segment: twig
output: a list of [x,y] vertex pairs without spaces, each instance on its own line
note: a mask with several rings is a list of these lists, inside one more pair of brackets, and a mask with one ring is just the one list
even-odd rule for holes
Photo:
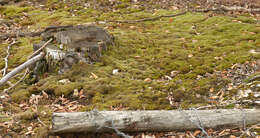
[[23,76],[23,77],[12,86],[7,89],[4,90],[5,93],[9,92],[9,91],[15,87],[21,82],[22,82],[29,72],[29,71],[28,67]]
[[16,44],[17,43],[15,40],[10,44],[8,46],[6,52],[7,54],[5,58],[4,57],[5,65],[5,66],[3,70],[3,76],[5,76],[7,72],[8,68],[8,59],[10,55],[10,52],[9,52],[12,45]]
[[147,21],[151,21],[159,19],[165,17],[174,17],[186,14],[188,12],[185,11],[180,13],[168,15],[162,15],[154,17],[141,19],[137,20],[118,20],[112,21],[114,20],[109,20],[106,22],[110,22],[123,23],[134,23]]
[[249,131],[253,128],[258,127],[256,126],[260,125],[260,122],[258,123],[257,124],[252,126],[243,132],[239,137],[241,138],[243,136]]
[[41,121],[39,117],[37,117],[37,119],[42,125],[46,127],[47,125]]
[[31,55],[27,58],[29,59],[40,53],[42,49],[44,49],[48,44],[49,43],[54,39],[50,38],[46,43],[43,43],[45,44],[41,47]]
[[224,10],[229,11],[235,11],[250,12],[260,12],[260,8],[248,8],[237,6],[233,6],[229,7],[222,5],[221,4],[221,8]]

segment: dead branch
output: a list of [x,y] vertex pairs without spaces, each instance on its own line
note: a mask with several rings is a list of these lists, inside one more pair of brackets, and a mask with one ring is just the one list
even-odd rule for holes
[[221,4],[221,9],[225,10],[226,11],[236,11],[247,12],[251,13],[252,12],[260,12],[260,8],[254,8],[256,9],[242,7],[238,6],[233,6],[229,7],[222,5]]
[[40,36],[41,34],[50,30],[60,29],[63,28],[68,28],[73,26],[71,25],[67,25],[69,26],[50,26],[46,28],[42,31],[35,32],[31,32],[25,33],[26,32],[11,33],[1,34],[0,36],[0,40],[3,40],[9,38],[25,37],[31,37]]
[[31,55],[27,58],[29,59],[38,54],[49,44],[47,43],[50,43],[53,39],[52,38],[50,39],[45,43],[44,43],[42,47],[41,47]]
[[[250,9],[242,7],[235,6],[229,7],[222,5],[221,4],[220,8],[216,8],[202,9],[194,9],[190,11],[193,12],[201,12],[218,11],[234,11],[251,12],[260,12],[260,8],[252,9]],[[161,18],[168,17],[174,17],[186,14],[188,12],[186,11],[180,13],[169,15],[162,15],[154,17],[141,19],[137,20],[114,20],[116,21],[110,20],[106,22],[126,23],[135,23],[147,21],[153,21]]]
[[159,19],[165,17],[174,17],[186,14],[188,12],[185,11],[180,13],[168,15],[162,15],[154,17],[141,19],[139,20],[114,20],[116,21],[110,20],[106,22],[109,22],[124,23],[134,23],[147,21],[151,21]]
[[24,63],[13,70],[4,76],[0,81],[0,86],[2,86],[4,84],[15,75],[20,72],[24,69],[28,67],[38,61],[41,60],[44,56],[45,55],[44,52],[41,52],[40,54],[30,59]]
[[8,59],[10,55],[10,50],[11,46],[17,43],[15,40],[10,44],[8,46],[6,52],[7,54],[5,58],[4,57],[5,65],[5,66],[3,70],[3,76],[5,76],[7,72],[8,68]]
[[[109,132],[112,128],[116,128],[118,131],[127,132],[157,131],[158,132],[166,131],[183,130],[193,130],[198,129],[198,124],[204,128],[235,127],[242,127],[244,118],[247,124],[247,125],[254,124],[260,122],[260,109],[247,109],[243,110],[237,109],[218,109],[216,110],[199,110],[195,112],[192,110],[166,111],[160,111],[156,110],[152,111],[105,111],[64,113],[53,113],[52,120],[53,127],[51,132],[54,134],[73,133],[77,133],[84,132],[82,133],[101,132]],[[245,113],[246,118],[242,117]]]

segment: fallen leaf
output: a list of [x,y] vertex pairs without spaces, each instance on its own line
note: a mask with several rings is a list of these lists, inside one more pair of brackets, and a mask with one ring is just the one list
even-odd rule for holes
[[211,93],[214,92],[214,88],[210,88],[210,91]]
[[95,74],[91,72],[91,74],[94,79],[98,79],[98,76]]
[[169,23],[172,23],[173,22],[173,18],[170,18],[169,21]]
[[196,130],[193,134],[194,137],[195,135],[195,137],[201,133],[201,131],[200,130]]
[[236,136],[232,135],[230,135],[229,138],[238,138]]

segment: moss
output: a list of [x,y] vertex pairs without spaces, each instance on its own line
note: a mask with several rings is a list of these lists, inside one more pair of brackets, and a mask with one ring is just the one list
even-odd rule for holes
[[11,6],[5,6],[0,8],[1,13],[7,17],[11,18],[11,17],[23,15],[23,12],[27,12],[33,8],[29,7],[20,7],[13,5],[9,5]]
[[62,96],[60,95],[68,96],[68,95],[73,93],[74,89],[78,89],[78,90],[82,88],[82,85],[79,83],[69,83],[67,84],[61,85],[57,85],[54,90],[54,94],[57,96]]
[[[258,59],[260,55],[253,55],[248,52],[251,49],[256,49],[260,43],[259,39],[260,35],[259,29],[252,18],[247,16],[240,16],[237,18],[225,16],[217,16],[209,17],[203,13],[188,13],[184,15],[172,18],[162,18],[158,20],[141,22],[134,24],[123,24],[111,23],[104,25],[100,25],[108,28],[109,32],[115,36],[116,40],[116,46],[109,47],[109,51],[103,53],[103,58],[101,62],[90,65],[80,63],[74,66],[71,71],[67,72],[63,75],[58,75],[54,72],[48,74],[48,77],[43,78],[34,86],[15,89],[26,95],[37,94],[44,90],[45,92],[58,96],[63,94],[68,97],[71,95],[74,89],[83,89],[87,99],[86,103],[90,104],[87,109],[92,109],[96,107],[100,109],[108,109],[112,106],[124,105],[132,109],[170,109],[169,101],[166,98],[169,92],[173,92],[174,100],[182,102],[184,107],[189,107],[190,105],[207,103],[202,99],[196,98],[196,94],[209,95],[209,89],[213,88],[217,91],[226,84],[225,79],[219,80],[214,77],[205,77],[205,73],[213,73],[215,69],[220,71],[230,67],[236,63],[243,63],[246,61]],[[177,13],[178,11],[162,10],[160,9],[153,12],[139,8],[129,7],[130,1],[119,1],[116,6],[117,10],[113,12],[104,12],[90,8],[84,8],[79,2],[71,1],[66,2],[54,0],[47,0],[47,7],[50,9],[54,9],[52,13],[48,12],[47,8],[37,9],[23,10],[30,15],[26,20],[22,20],[23,25],[30,25],[32,29],[37,29],[56,24],[62,25],[75,24],[80,24],[95,21],[118,20],[133,20],[160,15]],[[38,41],[39,38],[34,39],[30,38],[19,38],[20,44],[12,48],[12,59],[10,59],[10,67],[13,68],[25,61],[27,56],[32,52],[32,43]],[[172,71],[179,71],[178,75],[172,77],[172,80],[162,80],[166,75],[170,76]],[[1,57],[5,56],[4,51],[7,44],[0,44]],[[68,79],[72,82],[67,84],[62,84],[57,81],[62,79]],[[112,71],[117,68],[119,71],[118,75],[113,75]],[[21,21],[19,17],[12,16],[13,20]],[[198,75],[204,76],[202,80],[197,80]],[[145,78],[150,78],[152,82],[145,82]],[[4,7],[0,10],[5,11],[10,7]],[[92,72],[99,77],[93,78]],[[196,32],[191,28],[196,25]],[[3,62],[0,62],[0,67],[4,66]],[[107,0],[102,4],[109,4]],[[239,23],[233,20],[244,22]],[[20,96],[16,93],[12,93],[16,95]]]
[[21,120],[31,120],[36,119],[38,115],[37,114],[36,112],[30,111],[28,109],[28,111],[20,113],[15,115],[15,118]]
[[[12,117],[8,117],[7,115],[3,114],[0,113],[0,123],[7,122],[12,120]],[[1,110],[0,109],[0,111],[1,111]]]
[[11,95],[12,101],[17,102],[21,102],[27,100],[30,96],[30,92],[29,94],[28,90],[24,89],[21,89],[21,90],[13,92]]
[[49,128],[47,127],[42,127],[34,129],[35,134],[36,133],[33,137],[36,138],[44,138],[49,137]]

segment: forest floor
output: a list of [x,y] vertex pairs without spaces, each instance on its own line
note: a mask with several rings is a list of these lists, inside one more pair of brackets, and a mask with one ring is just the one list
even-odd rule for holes
[[[33,82],[28,76],[12,90],[2,93],[0,99],[0,137],[15,137],[19,136],[38,137],[46,136],[51,125],[51,116],[53,112],[69,112],[99,110],[154,110],[189,109],[212,109],[255,108],[259,109],[260,100],[260,13],[255,12],[227,11],[188,12],[180,16],[159,18],[155,20],[137,21],[141,19],[180,13],[186,9],[205,9],[220,5],[231,6],[239,6],[256,9],[260,7],[260,1],[256,0],[241,1],[219,1],[212,3],[203,0],[190,2],[174,0],[152,0],[146,1],[132,0],[91,0],[87,2],[73,0],[61,1],[56,0],[32,1],[21,0],[17,2],[8,2],[0,6],[0,34],[23,32],[35,32],[52,25],[74,25],[91,23],[106,28],[115,38],[115,45],[110,47],[108,51],[104,53],[101,61],[91,65],[79,63],[68,72],[62,75],[54,71],[43,74],[39,82]],[[28,56],[33,53],[32,45],[40,41],[41,37],[17,37],[19,38],[2,40],[0,44],[0,69],[5,68],[5,61],[8,45],[10,54],[8,61],[9,71],[26,61]],[[178,132],[129,134],[135,137],[182,137],[202,137],[203,133],[199,129],[195,131]],[[206,129],[208,135],[215,137],[239,137],[243,132],[242,128],[217,129]],[[243,136],[255,137],[260,134],[259,126],[256,126]],[[10,83],[0,88],[1,92],[8,88],[22,77],[23,72],[13,78]],[[115,134],[104,134],[103,137],[120,137]],[[10,45],[14,40],[18,43]],[[95,137],[102,137],[96,133]],[[117,21],[129,21],[127,22],[115,22]]]

